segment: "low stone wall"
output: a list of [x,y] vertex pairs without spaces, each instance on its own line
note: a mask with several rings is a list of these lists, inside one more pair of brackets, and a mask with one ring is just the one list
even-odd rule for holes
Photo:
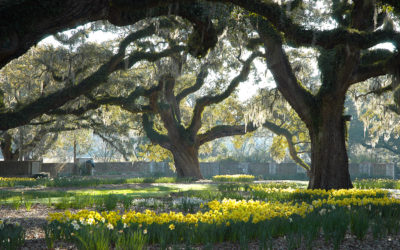
[[41,162],[39,161],[0,161],[0,176],[8,177],[31,176],[40,172],[41,172]]
[[[219,162],[204,162],[200,163],[200,170],[205,178],[210,178],[215,175],[236,174],[250,174],[259,177],[269,179],[306,179],[306,174],[303,168],[293,163],[261,163],[239,162],[221,161]],[[175,176],[175,174],[169,167],[168,162],[123,162],[95,163],[95,175],[101,176],[110,175],[123,175],[131,177],[148,177]],[[43,163],[31,161],[25,161],[21,162],[0,162],[0,176],[28,176],[40,172],[49,172],[51,177],[78,175],[78,168],[72,163]],[[383,164],[364,163],[360,164],[350,164],[349,169],[352,178],[390,178],[394,179],[396,176],[396,166],[392,163]]]
[[169,167],[167,162],[144,162],[141,161],[137,162],[122,162],[100,163],[95,163],[95,171],[96,175],[117,175],[124,174],[132,176],[142,177],[151,176],[175,176],[175,174]]
[[42,163],[42,172],[49,172],[51,177],[64,176],[76,175],[78,174],[78,170],[73,163]]

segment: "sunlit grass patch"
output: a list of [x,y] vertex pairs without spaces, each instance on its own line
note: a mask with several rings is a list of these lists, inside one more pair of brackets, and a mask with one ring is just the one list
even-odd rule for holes
[[385,179],[359,179],[361,180],[356,179],[353,183],[354,187],[358,188],[367,189],[379,188],[392,189],[400,189],[400,182],[399,180]]

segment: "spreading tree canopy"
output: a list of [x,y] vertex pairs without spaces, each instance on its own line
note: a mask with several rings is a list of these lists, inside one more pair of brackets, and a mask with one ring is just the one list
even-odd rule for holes
[[[178,15],[190,21],[193,25],[193,32],[187,43],[189,53],[200,58],[216,45],[218,32],[209,16],[213,9],[211,2],[230,4],[240,7],[242,11],[236,22],[248,22],[252,28],[251,37],[255,34],[253,48],[257,49],[261,45],[265,50],[265,60],[279,91],[306,125],[311,142],[310,188],[348,188],[352,187],[348,169],[348,159],[345,140],[347,116],[343,114],[346,95],[350,87],[369,79],[385,75],[398,75],[400,64],[398,50],[400,39],[400,33],[396,30],[400,3],[395,0],[355,0],[311,1],[303,0],[283,1],[261,0],[222,0],[208,1],[172,0],[130,1],[124,0],[104,1],[100,0],[68,1],[2,1],[0,8],[0,15],[2,19],[0,47],[0,65],[3,66],[24,52],[47,35],[91,21],[106,20],[120,26],[134,23],[145,18],[166,15]],[[113,56],[108,63],[99,68],[96,79],[87,79],[84,84],[62,91],[16,110],[0,112],[0,129],[6,129],[24,124],[33,118],[49,110],[43,107],[49,105],[53,109],[78,96],[86,93],[94,88],[93,82],[103,82],[98,79],[106,79],[109,73],[115,71],[123,60],[126,46],[122,43],[118,53]],[[306,85],[297,79],[287,53],[288,49],[298,49],[303,47],[312,48],[318,52],[317,60],[320,73],[320,86],[315,93],[310,92]],[[399,91],[398,78],[394,78],[392,89],[396,101]],[[379,49],[374,46],[387,42],[394,46],[395,50]]]

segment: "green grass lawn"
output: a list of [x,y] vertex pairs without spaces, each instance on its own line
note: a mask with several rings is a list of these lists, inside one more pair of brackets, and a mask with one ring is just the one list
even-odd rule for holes
[[96,197],[113,196],[121,198],[125,197],[140,198],[160,198],[165,197],[172,193],[190,191],[216,191],[217,189],[216,185],[204,184],[184,184],[178,183],[176,184],[151,184],[147,187],[125,188],[120,189],[117,187],[113,188],[95,189],[86,189],[88,188],[65,190],[48,190],[44,189],[39,191],[35,190],[23,191],[0,190],[0,203],[8,204],[19,201],[22,202],[28,201],[34,203],[49,204],[49,198],[51,203],[58,203],[64,201],[73,199],[77,196],[89,196]]

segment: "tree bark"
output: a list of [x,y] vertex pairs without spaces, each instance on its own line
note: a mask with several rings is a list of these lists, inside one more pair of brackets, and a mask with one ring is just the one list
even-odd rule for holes
[[318,114],[315,118],[313,124],[308,124],[311,141],[311,174],[308,188],[313,189],[347,189],[353,187],[350,179],[348,159],[346,144],[346,121],[342,115],[344,107],[344,101],[335,101],[332,97],[329,101],[323,101]]
[[115,25],[120,26],[130,25],[147,18],[168,15],[177,15],[188,20],[193,24],[194,28],[189,44],[189,50],[193,56],[204,56],[209,49],[215,46],[217,39],[217,33],[207,14],[209,10],[209,5],[204,3],[199,3],[195,5],[186,0],[150,0],[144,1],[140,0],[128,1],[86,0],[74,1],[76,0],[54,0],[24,1],[6,0],[0,2],[0,15],[2,23],[0,27],[0,69],[13,59],[23,54],[30,48],[47,36],[52,34],[79,26],[93,21],[106,20]]
[[176,170],[178,177],[192,177],[196,179],[203,179],[203,177],[200,171],[200,167],[198,157],[198,148],[194,146],[184,147],[184,143],[178,146],[180,147],[175,147],[171,151],[173,155]]
[[12,147],[12,137],[9,133],[5,133],[0,144],[1,151],[4,159],[4,161],[17,161],[19,157],[19,151],[17,148],[17,150],[13,152]]

